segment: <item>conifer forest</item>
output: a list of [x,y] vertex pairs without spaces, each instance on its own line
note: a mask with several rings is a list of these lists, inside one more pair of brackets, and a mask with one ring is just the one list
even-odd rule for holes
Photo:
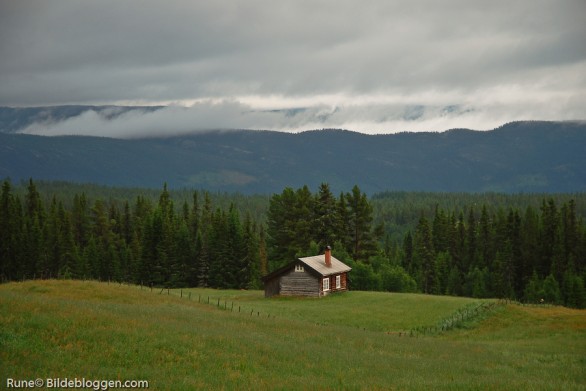
[[120,189],[64,183],[30,181],[16,184],[4,179],[0,196],[0,274],[2,281],[45,278],[91,279],[131,283],[157,287],[202,287],[244,289],[262,289],[262,276],[302,256],[321,254],[327,245],[332,246],[333,255],[353,268],[350,277],[350,289],[399,292],[417,292],[441,295],[508,298],[525,302],[561,304],[578,308],[586,308],[586,194],[417,193],[403,192],[378,193],[369,197],[356,186],[335,196],[325,182],[314,193],[306,186],[297,189],[289,188],[270,196],[251,196],[190,190],[169,190],[165,184],[161,190]]

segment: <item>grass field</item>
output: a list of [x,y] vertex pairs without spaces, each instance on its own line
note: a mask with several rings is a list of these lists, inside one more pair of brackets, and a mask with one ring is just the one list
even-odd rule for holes
[[538,308],[513,305],[499,306],[451,331],[418,337],[399,337],[397,332],[436,324],[462,308],[477,305],[479,301],[469,299],[408,294],[352,292],[319,299],[265,299],[261,291],[224,291],[196,289],[170,292],[115,284],[73,281],[30,281],[0,285],[0,388],[5,388],[7,379],[66,378],[148,380],[152,390],[221,389],[470,389],[543,390],[586,389],[586,311],[560,307]]

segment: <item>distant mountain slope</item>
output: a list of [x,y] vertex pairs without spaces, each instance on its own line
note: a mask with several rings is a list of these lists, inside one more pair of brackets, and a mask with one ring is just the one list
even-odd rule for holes
[[36,179],[52,179],[126,186],[159,187],[165,181],[172,187],[191,187],[222,191],[257,192],[279,192],[286,186],[298,187],[306,184],[315,189],[322,182],[329,182],[334,191],[349,190],[355,183],[368,193],[386,190],[544,192],[586,192],[586,124],[578,122],[514,122],[488,132],[453,130],[441,133],[407,133],[374,136],[339,130],[325,130],[292,134],[277,132],[240,131],[214,132],[181,137],[127,140],[87,137],[47,137],[0,133],[0,177],[9,177],[14,181],[32,177]]

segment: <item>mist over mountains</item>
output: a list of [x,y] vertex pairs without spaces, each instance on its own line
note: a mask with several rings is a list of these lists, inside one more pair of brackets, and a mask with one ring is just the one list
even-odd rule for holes
[[[62,110],[21,109],[16,116],[5,108],[0,109],[0,177],[17,181],[29,179],[62,180],[120,186],[152,187],[158,188],[166,181],[171,188],[188,187],[217,191],[234,191],[246,193],[262,193],[279,192],[286,186],[299,187],[306,184],[315,189],[321,182],[328,182],[334,191],[347,191],[357,183],[367,193],[391,190],[483,192],[488,191],[511,192],[586,192],[586,122],[548,122],[534,121],[509,123],[491,131],[477,131],[457,129],[439,133],[402,133],[386,135],[369,135],[343,130],[320,130],[297,133],[241,130],[200,132],[184,136],[123,139],[82,136],[48,137],[16,133],[37,121],[59,121],[88,110],[88,106],[68,106]],[[102,107],[90,109],[107,119],[132,111],[156,111],[159,107]]]
[[112,105],[102,106],[74,105],[67,105],[65,106],[17,107],[0,107],[0,132],[9,133],[17,133],[22,131],[35,124],[46,126],[57,124],[72,118],[78,117],[84,113],[93,112],[96,116],[106,120],[112,120],[117,118],[124,114],[132,112],[149,113],[164,108],[164,106],[116,106]]

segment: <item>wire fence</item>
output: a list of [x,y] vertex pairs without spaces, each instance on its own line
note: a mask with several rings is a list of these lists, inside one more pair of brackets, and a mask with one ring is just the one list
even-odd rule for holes
[[429,335],[438,335],[464,326],[465,324],[470,323],[475,320],[479,320],[485,318],[497,308],[504,305],[498,301],[492,301],[490,302],[483,302],[479,304],[472,304],[458,310],[447,317],[442,319],[434,325],[414,327],[406,331],[392,332],[388,332],[387,334],[395,335],[401,337],[417,337]]
[[[157,288],[155,289],[151,286],[146,286],[140,283],[139,288],[142,290],[146,289],[161,295],[173,296],[202,304],[210,305],[216,308],[234,313],[245,314],[250,316],[263,317],[275,319],[275,315],[268,312],[264,312],[250,307],[246,307],[237,302],[220,297],[215,297],[212,295],[203,294],[199,293],[195,294],[192,291],[180,289],[178,293],[177,289],[163,288]],[[121,285],[124,283],[118,283]]]
[[[429,335],[436,335],[460,328],[476,320],[480,320],[485,318],[498,308],[509,305],[513,305],[535,307],[552,307],[556,304],[542,302],[534,303],[526,303],[510,299],[499,299],[497,300],[472,304],[460,309],[433,325],[414,327],[405,331],[390,331],[386,334],[393,335],[400,337],[417,337]],[[108,281],[90,280],[84,280],[83,281],[105,282],[109,285],[112,284],[123,286],[136,287],[137,289],[149,291],[159,295],[164,295],[176,297],[200,304],[210,305],[218,309],[259,318],[270,318],[275,319],[276,315],[250,307],[243,306],[241,303],[221,297],[215,297],[206,293],[196,293],[190,290],[155,287],[153,285],[135,284],[125,282],[106,280]],[[327,325],[320,323],[316,323],[316,325]]]

